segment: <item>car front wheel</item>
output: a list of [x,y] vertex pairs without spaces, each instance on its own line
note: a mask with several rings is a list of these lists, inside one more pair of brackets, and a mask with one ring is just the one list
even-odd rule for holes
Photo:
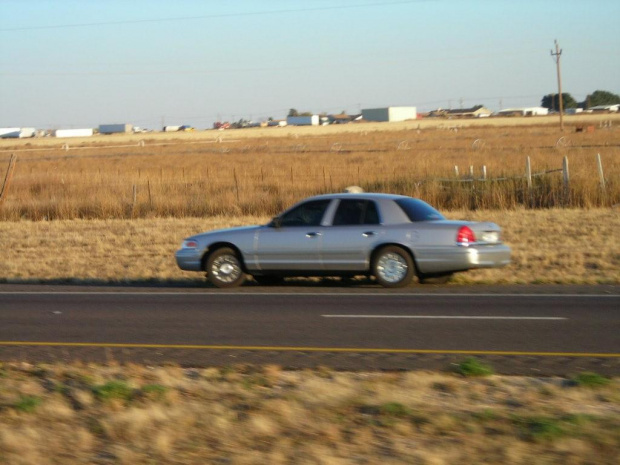
[[410,254],[400,247],[396,246],[387,246],[379,250],[375,255],[372,264],[372,273],[380,284],[385,287],[393,288],[407,286],[411,281],[414,274],[414,265]]
[[244,282],[246,277],[241,265],[240,259],[236,251],[231,248],[225,247],[215,250],[209,257],[206,264],[206,271],[209,281],[215,286],[219,288],[227,288],[239,286]]

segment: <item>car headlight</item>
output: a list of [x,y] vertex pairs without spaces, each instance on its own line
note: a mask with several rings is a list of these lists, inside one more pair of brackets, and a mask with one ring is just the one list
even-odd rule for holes
[[182,248],[184,249],[188,248],[190,249],[194,249],[198,247],[198,242],[194,240],[184,240],[182,244]]

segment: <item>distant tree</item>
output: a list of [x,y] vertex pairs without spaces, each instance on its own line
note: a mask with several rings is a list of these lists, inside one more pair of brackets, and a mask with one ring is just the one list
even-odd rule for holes
[[[541,106],[549,109],[559,111],[559,103],[558,94],[549,94],[544,96],[541,102]],[[562,93],[562,101],[564,109],[571,108],[576,108],[578,105],[575,99],[568,93]]]
[[291,108],[287,116],[289,117],[304,116],[311,116],[314,114],[311,112],[300,112],[297,110],[293,108]]
[[620,95],[615,94],[607,91],[597,90],[590,94],[586,97],[585,101],[580,104],[581,107],[586,109],[594,106],[620,104]]

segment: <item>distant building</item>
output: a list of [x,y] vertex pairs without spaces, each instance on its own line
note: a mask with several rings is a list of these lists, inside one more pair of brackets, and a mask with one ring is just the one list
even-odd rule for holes
[[100,124],[98,130],[100,134],[129,133],[133,132],[133,125],[126,123],[118,123],[114,124]]
[[36,133],[35,128],[0,128],[0,138],[26,138],[35,137]]
[[416,107],[386,107],[384,108],[362,109],[362,118],[367,121],[386,122],[397,122],[417,119],[417,111]]
[[320,121],[319,115],[311,115],[307,116],[287,116],[287,125],[304,126],[315,126],[319,125]]
[[544,116],[549,114],[549,109],[544,107],[527,107],[525,108],[511,108],[498,111],[495,115],[500,116]]
[[486,117],[490,116],[493,112],[485,107],[481,106],[475,106],[475,107],[463,109],[438,109],[430,112],[428,116],[432,117],[455,118],[465,118]]
[[58,129],[53,131],[53,135],[58,138],[81,137],[88,137],[93,136],[94,132],[92,128],[87,128],[83,129]]
[[620,104],[613,104],[609,105],[600,105],[588,108],[589,111],[598,112],[619,112],[620,110]]

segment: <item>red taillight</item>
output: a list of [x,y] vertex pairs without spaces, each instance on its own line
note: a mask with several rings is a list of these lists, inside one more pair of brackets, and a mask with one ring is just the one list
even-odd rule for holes
[[462,226],[458,231],[457,236],[457,244],[465,246],[475,242],[475,237],[473,232],[470,228],[466,226]]

